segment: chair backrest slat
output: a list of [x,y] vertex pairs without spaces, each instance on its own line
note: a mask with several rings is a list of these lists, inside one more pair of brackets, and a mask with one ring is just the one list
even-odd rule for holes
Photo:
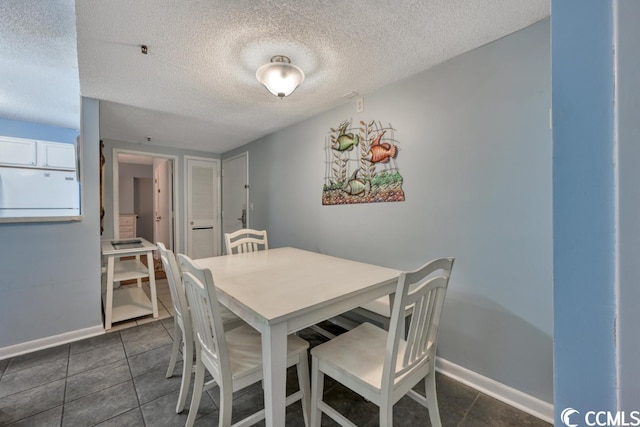
[[242,229],[231,233],[224,233],[226,254],[232,254],[254,252],[260,250],[268,250],[268,242],[266,230]]
[[[211,273],[208,269],[199,269],[190,258],[182,254],[178,254],[178,260],[183,273],[183,277],[197,341],[200,347],[200,351],[206,355],[209,362],[203,360],[217,381],[231,381],[230,372],[230,365],[219,304],[216,295],[216,291]],[[226,373],[228,377],[220,377]]]
[[[387,356],[383,370],[383,387],[390,391],[395,379],[402,375],[427,363],[434,363],[439,321],[454,260],[453,258],[442,258],[431,261],[415,271],[401,274],[399,278],[393,305],[387,347]],[[411,319],[406,341],[400,335],[405,317],[405,311],[411,310]],[[404,342],[404,353],[400,355],[400,342]],[[397,358],[401,357],[399,364]]]
[[425,286],[431,288],[423,293],[421,297],[415,304],[412,315],[412,321],[415,318],[411,323],[410,329],[414,329],[416,331],[410,336],[414,339],[407,340],[407,350],[404,355],[403,366],[407,366],[414,362],[429,350],[428,347],[431,341],[433,331],[436,331],[434,320],[438,308],[441,303],[440,298],[442,289],[446,287],[446,280],[439,278],[434,278],[425,284]]
[[[427,345],[431,343],[436,343],[440,320],[446,294],[447,285],[445,284],[441,287],[440,287],[435,291],[433,307],[429,316],[429,321],[430,325],[433,325],[425,336],[425,340]],[[434,356],[435,358],[435,351]]]

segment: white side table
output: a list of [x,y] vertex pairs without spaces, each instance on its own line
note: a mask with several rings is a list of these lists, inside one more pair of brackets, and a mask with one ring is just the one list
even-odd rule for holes
[[[154,270],[154,266],[152,252],[158,248],[143,238],[137,237],[133,239],[102,240],[101,245],[102,254],[106,261],[106,270],[104,274],[102,297],[105,316],[105,330],[111,329],[112,323],[152,314],[154,318],[158,317],[157,299]],[[138,279],[138,287],[122,287],[114,289],[115,282]],[[149,277],[149,282],[151,294],[151,301],[141,287],[141,279],[145,277]],[[140,255],[146,255],[147,261],[147,267],[140,260]],[[120,260],[120,257],[136,256],[134,260]]]

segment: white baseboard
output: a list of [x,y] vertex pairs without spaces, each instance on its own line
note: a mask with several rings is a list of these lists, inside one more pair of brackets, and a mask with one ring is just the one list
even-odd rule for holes
[[553,404],[546,402],[491,379],[441,358],[437,358],[436,363],[436,370],[441,373],[488,395],[516,408],[552,424],[554,423],[554,411]]
[[57,335],[0,348],[0,360],[9,358],[36,351],[57,346],[60,345],[103,334],[105,333],[104,327],[100,324],[93,327],[72,331]]

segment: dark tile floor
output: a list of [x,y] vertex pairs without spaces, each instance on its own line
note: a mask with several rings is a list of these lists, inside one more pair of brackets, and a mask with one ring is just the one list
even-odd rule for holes
[[[185,424],[188,408],[181,414],[176,414],[175,409],[180,383],[180,361],[176,368],[176,375],[169,379],[165,378],[172,341],[173,319],[169,318],[54,348],[0,361],[0,426],[104,426],[122,427],[129,426],[181,426]],[[438,373],[437,384],[440,412],[444,426],[550,426],[544,422]],[[327,378],[325,385],[325,399],[359,426],[378,426],[377,408],[342,386]],[[405,396],[394,408],[394,426],[430,426],[427,410]],[[258,384],[234,394],[233,413],[234,422],[261,408],[263,400],[262,387]],[[195,426],[217,425],[218,392],[216,387],[203,396]],[[287,426],[304,426],[300,402],[287,408]],[[324,341],[322,337],[308,329],[299,334],[314,346]],[[295,390],[297,382],[294,370],[289,370],[288,388]],[[336,425],[325,416],[322,425],[331,426]]]

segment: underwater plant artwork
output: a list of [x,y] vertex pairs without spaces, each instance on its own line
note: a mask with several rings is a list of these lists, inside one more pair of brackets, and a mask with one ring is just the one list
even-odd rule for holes
[[399,172],[396,160],[399,152],[398,143],[394,136],[395,130],[390,123],[386,128],[380,121],[359,122],[357,126],[352,126],[352,120],[346,119],[336,128],[331,128],[326,140],[325,148],[326,156],[326,169],[321,204],[326,205],[405,201],[405,195],[402,187],[403,179]]

